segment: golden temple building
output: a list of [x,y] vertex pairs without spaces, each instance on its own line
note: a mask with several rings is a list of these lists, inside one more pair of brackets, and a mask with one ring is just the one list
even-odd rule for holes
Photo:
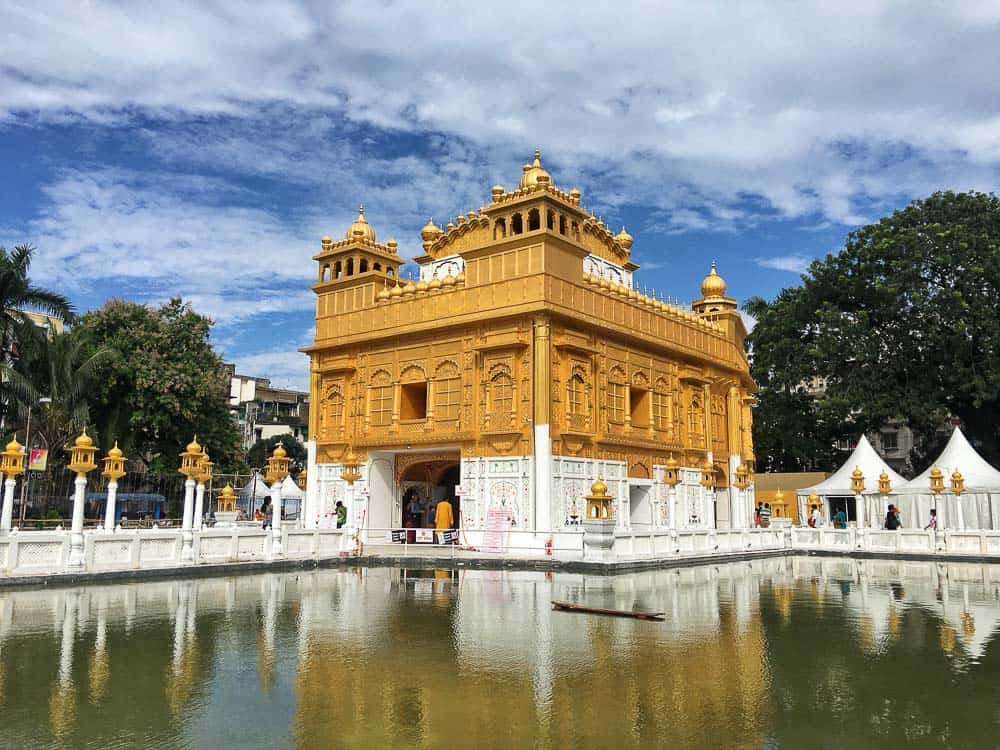
[[[417,259],[419,279],[400,278],[401,258],[396,241],[381,242],[363,209],[340,241],[324,237],[317,255],[315,344],[305,349],[311,358],[310,445],[304,525],[323,525],[339,499],[349,504],[350,524],[364,527],[375,540],[408,521],[419,527],[423,505],[448,497],[464,530],[483,529],[492,510],[507,512],[514,529],[535,534],[573,530],[583,513],[583,499],[595,479],[602,477],[615,497],[619,529],[749,527],[752,493],[735,487],[738,466],[752,469],[751,404],[755,387],[749,373],[743,320],[713,262],[690,309],[669,304],[635,290],[632,236],[623,229],[616,234],[581,205],[581,191],[558,188],[536,152],[532,163],[525,164],[517,188],[492,187],[489,203],[438,226],[432,220],[420,231],[424,251]],[[361,479],[351,486],[341,479],[342,462],[352,451],[361,460]],[[680,479],[673,490],[662,481],[668,461]]]

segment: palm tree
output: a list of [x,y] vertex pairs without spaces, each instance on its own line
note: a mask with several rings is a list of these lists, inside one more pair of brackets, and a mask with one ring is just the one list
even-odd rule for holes
[[0,246],[0,351],[5,362],[11,362],[19,343],[38,329],[26,313],[33,311],[59,317],[67,321],[72,319],[74,311],[69,301],[62,295],[32,284],[28,276],[34,249],[31,245],[18,245],[9,253],[5,247]]
[[89,421],[89,403],[100,367],[114,358],[116,352],[106,347],[93,352],[88,351],[86,335],[81,329],[53,335],[39,348],[31,347],[25,352],[29,355],[15,365],[3,365],[3,371],[11,397],[10,409],[14,421],[23,424],[29,408],[37,408],[42,394],[51,399],[32,416],[32,433],[40,438],[54,455],[58,455]]

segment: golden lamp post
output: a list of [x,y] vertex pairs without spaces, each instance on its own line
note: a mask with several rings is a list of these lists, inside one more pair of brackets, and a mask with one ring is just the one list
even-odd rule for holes
[[664,467],[663,483],[668,486],[669,522],[669,528],[673,530],[677,529],[676,485],[680,482],[679,471],[679,466],[672,454],[668,459]]
[[878,481],[878,491],[882,498],[883,504],[883,516],[885,517],[888,513],[888,497],[891,492],[891,482],[887,472],[883,470],[880,475]]
[[196,481],[201,472],[199,464],[203,455],[201,446],[197,441],[197,435],[180,455],[181,463],[178,471],[186,477],[184,503],[182,522],[182,540],[181,563],[193,563],[194,559],[193,550],[193,530],[194,498]]
[[236,494],[231,484],[227,483],[218,495],[215,514],[216,526],[230,527],[238,525],[236,522],[238,517],[237,502]]
[[17,442],[16,435],[0,454],[0,471],[5,475],[2,511],[0,515],[0,533],[5,533],[10,531],[12,523],[13,499],[17,476],[24,472],[25,458],[24,448]]
[[83,520],[87,474],[97,467],[94,458],[97,449],[94,445],[93,441],[84,428],[83,432],[76,438],[73,447],[69,449],[71,460],[67,466],[68,470],[76,473],[74,499],[71,532],[71,546],[68,567],[72,569],[82,569],[85,563],[84,556]]
[[[813,507],[819,508],[822,502],[820,496],[815,492],[813,492],[808,495],[806,511],[807,515],[807,523],[809,517],[811,517]],[[816,526],[820,525],[819,520]]]
[[950,491],[955,496],[957,513],[958,527],[960,531],[965,529],[963,508],[962,507],[961,496],[964,491],[964,479],[960,471],[956,468],[951,475]]
[[104,529],[109,532],[114,530],[116,518],[116,501],[118,485],[118,480],[127,474],[124,468],[126,459],[116,440],[113,448],[109,450],[107,456],[103,459],[104,467],[102,474],[108,481],[107,490],[108,494],[105,511]]
[[279,442],[267,462],[265,482],[270,485],[272,504],[272,556],[281,556],[283,552],[281,533],[282,515],[282,503],[281,484],[288,475],[290,462],[283,444]]
[[210,460],[207,450],[203,450],[202,455],[197,464],[198,469],[198,473],[195,477],[196,483],[196,489],[193,520],[193,530],[200,531],[203,525],[205,488],[212,478],[212,472],[214,464]]
[[614,497],[608,493],[608,485],[599,477],[592,485],[590,494],[585,496],[586,504],[586,512],[584,522],[584,544],[585,556],[592,559],[608,559],[612,556],[615,523],[614,516]]
[[712,519],[714,522],[714,515],[713,498],[716,478],[714,465],[706,458],[701,467],[701,477],[699,483],[705,491],[702,494],[703,499],[701,516],[699,521],[704,524],[710,508],[712,512]]
[[740,507],[744,509],[739,518],[740,525],[745,524],[748,529],[751,524],[750,518],[751,514],[750,507],[752,503],[748,502],[747,491],[751,483],[750,470],[746,464],[742,463],[736,469],[733,485],[739,490]]
[[865,528],[867,515],[862,494],[865,489],[865,481],[864,474],[857,466],[851,475],[851,489],[856,498],[857,523],[860,528]]

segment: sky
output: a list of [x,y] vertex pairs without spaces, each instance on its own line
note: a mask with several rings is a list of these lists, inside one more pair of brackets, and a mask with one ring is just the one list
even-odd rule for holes
[[0,11],[0,246],[35,245],[32,280],[67,294],[80,312],[118,296],[155,305],[177,295],[214,319],[213,342],[241,373],[271,377],[277,386],[306,387],[308,362],[297,350],[313,337],[315,255],[322,235],[343,236],[362,202],[381,242],[393,236],[406,259],[421,253],[419,229],[432,216],[438,224],[487,203],[493,183],[513,187],[536,146],[557,187],[582,190],[583,204],[615,230],[624,225],[635,238],[636,283],[667,297],[690,303],[713,258],[734,297],[770,296],[799,281],[810,260],[838,251],[849,231],[940,189],[997,191],[1000,165],[1000,0],[819,2],[660,1],[505,3],[223,1],[135,3],[5,0]]

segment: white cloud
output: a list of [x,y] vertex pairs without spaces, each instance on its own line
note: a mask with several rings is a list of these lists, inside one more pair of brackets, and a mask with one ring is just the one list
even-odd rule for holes
[[[142,113],[178,121],[223,115],[252,122],[278,107],[298,115],[260,143],[307,135],[316,116],[362,136],[367,126],[460,139],[470,149],[498,149],[504,161],[540,143],[556,160],[566,181],[616,175],[619,199],[677,212],[676,228],[740,224],[704,211],[704,200],[732,210],[749,195],[761,199],[762,210],[785,216],[812,215],[849,225],[865,218],[858,205],[882,204],[942,187],[989,188],[995,185],[1000,154],[995,124],[1000,116],[1000,44],[996,3],[907,5],[888,0],[787,7],[767,2],[628,2],[587,7],[558,2],[494,4],[466,14],[443,0],[378,5],[356,2],[325,5],[284,1],[252,6],[230,0],[123,6],[100,2],[72,4],[35,0],[6,3],[0,13],[6,55],[0,71],[0,116],[23,121],[82,117],[106,124]],[[319,173],[325,164],[299,156],[292,159],[305,175]],[[262,159],[276,169],[287,153]],[[586,199],[604,201],[604,188]]]
[[795,254],[756,259],[757,264],[761,267],[794,273],[798,274],[802,274],[806,272],[813,259],[803,255]]

